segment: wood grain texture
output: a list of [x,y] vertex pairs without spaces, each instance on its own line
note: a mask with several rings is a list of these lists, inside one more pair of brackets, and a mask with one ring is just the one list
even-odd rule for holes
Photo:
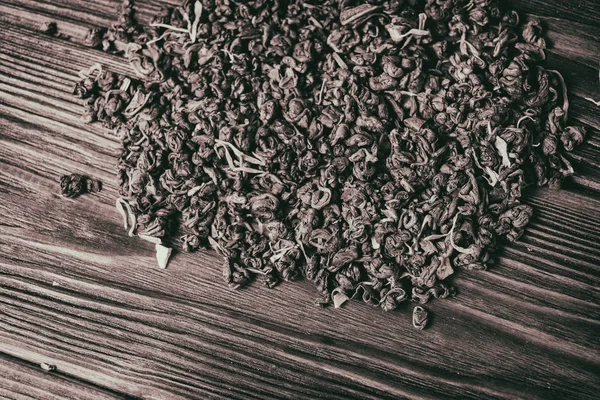
[[1,354],[0,359],[0,398],[19,400],[52,400],[61,398],[99,400],[111,400],[124,398],[123,394],[100,388],[66,376],[59,370],[48,372],[44,371],[39,365],[34,365],[20,359]]
[[[80,103],[69,94],[78,71],[98,62],[117,73],[130,73],[121,58],[85,48],[81,43],[87,28],[111,23],[118,1],[79,2],[74,0],[1,0],[0,5],[0,217],[0,398],[44,398],[259,399],[284,398],[308,399],[489,398],[537,398],[596,399],[599,391],[600,345],[597,336],[600,326],[600,173],[600,110],[583,97],[599,97],[600,15],[594,1],[518,3],[519,8],[546,21],[554,47],[549,53],[549,65],[563,72],[570,88],[571,119],[589,127],[588,141],[571,155],[579,175],[561,190],[530,189],[525,200],[537,210],[528,231],[519,243],[507,247],[492,270],[481,272],[461,271],[454,281],[461,292],[455,299],[435,302],[427,306],[433,313],[431,328],[420,332],[411,327],[408,305],[390,314],[356,302],[337,310],[321,310],[310,303],[316,292],[308,282],[285,284],[271,290],[256,286],[232,293],[222,282],[219,259],[214,253],[176,254],[167,270],[156,269],[152,245],[126,236],[114,207],[116,184],[113,168],[120,144],[101,127],[80,122]],[[103,192],[73,200],[58,195],[58,176],[82,171],[104,182]],[[44,36],[35,31],[43,21],[55,21],[69,40]],[[153,0],[140,5],[140,19],[147,20],[164,2]],[[37,367],[42,361],[58,366],[50,375]]]

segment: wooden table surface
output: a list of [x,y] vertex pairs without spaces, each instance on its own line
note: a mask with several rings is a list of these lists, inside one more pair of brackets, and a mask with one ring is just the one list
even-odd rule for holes
[[[311,302],[317,293],[309,282],[288,283],[271,290],[258,286],[231,292],[222,281],[219,258],[212,252],[175,255],[166,271],[157,268],[152,244],[128,237],[115,210],[116,187],[115,166],[120,144],[101,127],[80,121],[81,104],[69,93],[79,71],[97,62],[115,72],[130,73],[124,59],[83,47],[82,40],[88,27],[110,25],[119,0],[0,0],[0,397],[15,399],[103,399],[126,398],[171,399],[199,398],[254,399],[289,398],[301,399],[498,398],[597,399],[600,392],[599,293],[600,271],[600,108],[583,98],[600,99],[600,3],[596,0],[513,1],[521,11],[541,17],[547,24],[552,45],[548,65],[563,72],[570,90],[571,118],[589,128],[587,142],[570,155],[578,174],[560,192],[548,189],[528,190],[527,201],[537,211],[524,239],[505,249],[498,265],[485,272],[460,271],[455,282],[461,292],[455,299],[435,301],[428,306],[434,317],[428,330],[414,330],[408,305],[390,314],[355,301],[337,310],[316,308]],[[71,200],[59,196],[58,177],[73,172],[86,173],[105,182],[103,192]],[[54,21],[69,39],[44,36],[36,30],[44,21]],[[161,4],[159,0],[139,1],[139,18],[146,22]],[[55,372],[44,372],[39,363],[57,366]]]

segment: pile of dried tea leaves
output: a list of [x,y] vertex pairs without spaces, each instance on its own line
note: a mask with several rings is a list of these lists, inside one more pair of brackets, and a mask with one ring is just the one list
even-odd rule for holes
[[[321,294],[317,303],[339,305],[354,297],[389,311],[408,299],[420,303],[454,294],[445,280],[458,268],[483,269],[503,239],[518,240],[533,213],[531,207],[521,203],[522,189],[529,184],[556,186],[574,171],[564,154],[583,140],[584,128],[567,125],[569,106],[565,84],[560,74],[542,67],[546,45],[539,22],[521,20],[515,11],[503,10],[495,0],[391,0],[385,1],[317,0],[202,0],[163,10],[144,28],[135,21],[131,2],[124,1],[115,26],[91,30],[85,42],[106,51],[124,53],[136,79],[116,75],[96,65],[86,72],[73,91],[85,101],[85,121],[98,121],[121,138],[123,151],[118,163],[121,208],[129,209],[131,233],[165,244],[177,229],[183,230],[182,246],[190,252],[209,245],[224,257],[223,274],[227,283],[235,289],[257,278],[269,287],[302,277],[313,282]],[[420,307],[413,319],[419,329],[427,323],[426,311]]]

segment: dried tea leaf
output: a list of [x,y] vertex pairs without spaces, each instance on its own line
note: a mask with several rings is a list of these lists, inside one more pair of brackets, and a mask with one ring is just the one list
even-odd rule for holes
[[496,136],[495,141],[495,145],[501,155],[502,159],[502,165],[506,167],[511,167],[512,164],[509,157],[507,150],[508,146],[506,142],[499,136]]
[[436,271],[436,275],[439,280],[443,280],[450,276],[454,273],[454,269],[452,267],[449,259],[444,257],[440,265],[437,269]]
[[489,175],[484,177],[492,187],[496,186],[496,185],[499,180],[499,174],[497,173],[489,167],[485,167],[485,172]]
[[332,291],[332,295],[331,295],[334,306],[334,308],[338,308],[340,307],[346,302],[351,299],[340,289],[334,289],[334,291]]
[[340,14],[340,21],[342,25],[347,25],[355,22],[360,19],[362,19],[380,10],[383,7],[367,4],[363,4],[352,8],[345,8]]
[[121,197],[116,200],[116,206],[117,210],[122,216],[124,220],[124,229],[128,230],[128,234],[130,237],[134,236],[134,232],[137,226],[137,216],[133,211],[129,203],[126,199]]
[[585,97],[584,99],[591,102],[595,105],[599,107],[600,107],[600,100],[597,101],[589,97]]
[[426,327],[428,320],[428,311],[421,306],[416,306],[413,310],[412,322],[414,327],[417,329],[422,330]]
[[85,175],[75,174],[65,175],[61,176],[60,180],[61,194],[65,197],[70,198],[74,198],[87,193],[93,193],[101,191],[102,187],[102,183]]
[[460,214],[456,214],[453,221],[452,227],[449,234],[450,242],[451,246],[457,251],[463,254],[473,254],[474,250],[471,248],[467,249],[456,245],[454,241],[454,232],[458,218]]
[[170,257],[172,252],[172,248],[167,247],[161,244],[157,243],[155,246],[156,252],[156,257],[158,264],[159,268],[164,269],[166,268]]
[[565,122],[568,118],[569,105],[568,94],[568,90],[564,78],[560,72],[555,70],[549,70],[546,72],[551,72],[555,74],[558,78],[561,85],[563,101],[563,111],[564,115],[563,119]]
[[44,371],[48,372],[52,372],[56,370],[57,369],[56,365],[54,365],[44,362],[43,361],[40,365],[40,366]]
[[127,231],[129,227],[129,213],[126,207],[128,207],[128,204],[125,199],[121,198],[117,198],[116,203],[116,208],[120,215],[122,216],[123,220],[124,227]]
[[196,186],[190,189],[187,193],[187,195],[191,197],[200,191],[203,187],[201,184],[200,186]]
[[430,31],[426,30],[416,29],[411,29],[404,33],[400,32],[404,29],[391,23],[385,26],[390,36],[394,42],[402,42],[405,38],[410,37],[421,37],[430,35]]
[[155,237],[147,235],[142,234],[138,234],[138,238],[139,237],[144,240],[155,244],[162,244],[162,240],[158,237]]

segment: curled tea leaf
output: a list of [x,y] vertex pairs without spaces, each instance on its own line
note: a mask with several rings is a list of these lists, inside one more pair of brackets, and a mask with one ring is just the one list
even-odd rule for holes
[[564,119],[562,120],[566,121],[568,118],[569,103],[568,96],[568,90],[564,78],[560,72],[555,70],[548,70],[548,72],[551,72],[555,74],[558,78],[561,85],[563,100],[563,105]]
[[137,217],[127,200],[121,197],[116,199],[116,208],[119,213],[123,218],[124,227],[128,232],[128,236],[133,236],[133,233],[137,226]]
[[499,136],[496,136],[495,143],[495,145],[499,152],[502,158],[502,162],[503,166],[508,167],[512,166],[507,150],[508,147],[506,142]]
[[122,198],[118,198],[116,201],[116,208],[119,213],[123,218],[124,228],[128,230],[129,223],[128,210],[127,211],[126,206],[128,207],[129,206],[127,202]]
[[86,193],[93,193],[101,191],[102,186],[101,182],[80,174],[63,175],[60,180],[61,194],[65,197],[74,198]]
[[421,306],[416,306],[413,310],[412,320],[413,326],[417,329],[422,330],[426,327],[428,320],[428,311]]
[[411,29],[404,33],[400,33],[401,29],[394,25],[390,24],[386,26],[386,30],[387,29],[391,37],[394,42],[399,42],[403,41],[406,37],[421,37],[430,35],[430,31],[426,30],[416,29]]
[[562,132],[560,138],[563,144],[564,148],[568,151],[572,151],[576,145],[581,144],[583,141],[585,133],[585,129],[582,127],[569,126]]
[[452,227],[449,233],[450,243],[452,247],[452,248],[461,253],[466,254],[473,254],[474,250],[471,248],[463,248],[459,246],[456,245],[454,241],[454,232],[456,227],[456,223],[460,214],[456,214],[456,215],[453,220]]
[[334,308],[338,308],[340,307],[346,302],[351,299],[339,288],[337,288],[332,291],[331,297],[334,305]]

